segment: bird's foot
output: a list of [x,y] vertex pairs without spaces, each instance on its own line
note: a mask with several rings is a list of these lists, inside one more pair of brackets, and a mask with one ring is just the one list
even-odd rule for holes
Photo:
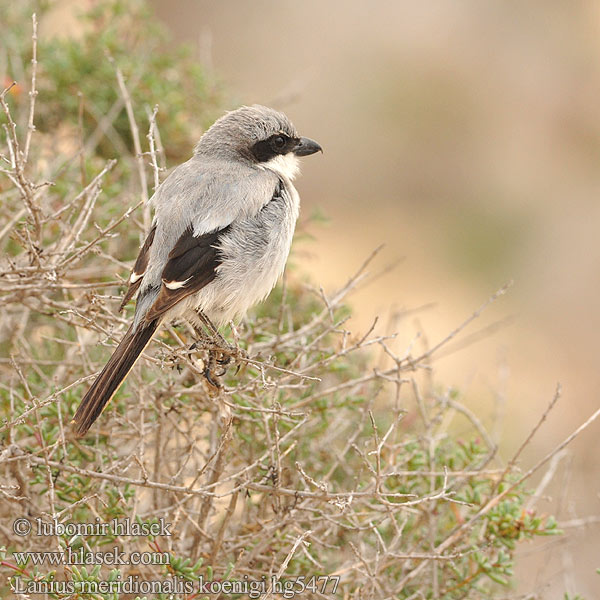
[[229,364],[233,361],[234,362],[239,362],[245,359],[248,359],[248,353],[242,348],[236,345],[232,345],[227,343],[226,342],[225,347],[221,346],[216,349],[219,354],[217,361],[220,364],[224,366]]
[[212,344],[207,348],[208,354],[204,375],[209,384],[217,389],[222,387],[220,379],[226,374],[228,366],[234,363],[238,363],[242,360],[249,357],[247,352],[239,347],[225,343],[225,345],[219,344]]
[[232,362],[238,362],[248,358],[248,355],[246,351],[238,346],[230,344],[224,339],[216,341],[212,340],[202,339],[190,345],[189,351],[204,350],[215,354],[215,362],[221,366],[226,366]]

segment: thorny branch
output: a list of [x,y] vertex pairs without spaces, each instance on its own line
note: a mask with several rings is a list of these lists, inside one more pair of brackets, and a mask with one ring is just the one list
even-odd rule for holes
[[[14,508],[65,522],[85,508],[90,517],[105,519],[111,510],[127,510],[142,519],[162,516],[176,528],[178,535],[164,542],[172,556],[207,557],[217,577],[285,577],[307,567],[340,576],[345,598],[418,598],[427,585],[439,597],[482,575],[475,569],[458,581],[456,572],[470,566],[476,550],[494,560],[498,552],[485,541],[486,517],[596,420],[599,410],[535,465],[519,474],[517,461],[556,404],[560,391],[514,457],[504,466],[495,455],[496,446],[479,417],[450,394],[439,392],[432,384],[432,361],[511,286],[506,284],[452,332],[424,351],[400,347],[394,331],[382,331],[378,320],[361,335],[353,335],[341,310],[351,293],[368,279],[368,270],[381,248],[376,249],[338,291],[328,295],[322,288],[312,290],[311,304],[302,305],[309,294],[288,274],[281,303],[260,319],[252,319],[232,335],[248,352],[217,394],[203,381],[203,355],[190,353],[191,331],[184,326],[170,328],[147,349],[125,392],[116,397],[86,440],[75,440],[66,425],[79,396],[127,325],[127,318],[117,313],[119,278],[129,268],[105,248],[124,239],[123,222],[135,227],[134,212],[149,198],[147,168],[151,169],[154,190],[160,185],[160,140],[156,123],[157,107],[148,112],[148,152],[144,152],[129,93],[120,69],[114,66],[121,97],[111,117],[124,107],[128,115],[134,151],[124,158],[135,168],[141,201],[111,203],[104,190],[118,162],[108,161],[86,185],[72,186],[59,203],[47,182],[36,183],[35,109],[37,61],[37,21],[34,14],[31,85],[24,145],[6,99],[13,86],[0,94],[6,120],[2,172],[14,186],[6,194],[8,209],[0,230],[0,244],[16,243],[21,251],[3,254],[0,264],[0,327],[7,335],[8,356],[0,359],[0,391],[9,409],[0,426],[4,444],[0,449],[1,496]],[[445,461],[452,418],[459,418],[484,442],[471,458],[463,448]],[[486,489],[481,500],[465,495],[474,481]],[[564,526],[594,523],[594,517],[568,520]],[[93,144],[80,143],[84,152],[94,148],[102,131],[93,133]],[[157,567],[147,566],[145,578],[160,577]],[[110,218],[101,221],[100,206],[110,207]],[[71,166],[75,182],[79,166],[75,158]],[[10,532],[0,529],[9,544]],[[377,364],[372,353],[381,350]]]

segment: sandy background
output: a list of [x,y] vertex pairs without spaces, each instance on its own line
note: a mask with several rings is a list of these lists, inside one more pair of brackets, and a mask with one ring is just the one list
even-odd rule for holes
[[[403,258],[401,265],[354,298],[356,330],[365,329],[375,315],[387,316],[390,307],[411,308],[434,303],[432,307],[399,323],[404,343],[421,327],[432,342],[444,336],[509,279],[515,282],[508,296],[492,306],[470,331],[511,316],[513,320],[489,338],[438,361],[439,380],[458,387],[483,414],[492,414],[496,395],[504,396],[504,455],[518,444],[551,398],[558,380],[565,390],[559,406],[539,434],[526,460],[551,448],[599,405],[600,372],[598,355],[600,267],[600,4],[552,2],[388,2],[264,0],[228,2],[174,0],[154,3],[158,14],[180,38],[197,44],[200,60],[211,66],[233,96],[231,104],[261,102],[285,109],[301,132],[321,142],[326,154],[305,161],[299,185],[305,217],[317,206],[331,219],[327,225],[310,227],[317,243],[298,246],[297,263],[327,289],[334,289],[380,243],[386,244],[378,266]],[[524,573],[522,591],[532,591],[553,579],[546,597],[559,598],[565,590],[593,597],[600,591],[598,524],[572,536],[570,545],[549,546],[544,556],[548,566]],[[561,501],[562,519],[600,513],[600,428],[598,424],[571,447],[569,493]],[[553,500],[561,500],[559,490],[552,490]]]

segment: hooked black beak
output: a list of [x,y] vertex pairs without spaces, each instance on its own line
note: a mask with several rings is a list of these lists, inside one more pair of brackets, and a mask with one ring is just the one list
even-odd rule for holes
[[294,154],[297,156],[307,156],[315,153],[319,151],[323,152],[321,146],[315,141],[309,138],[301,137],[298,143],[293,150]]

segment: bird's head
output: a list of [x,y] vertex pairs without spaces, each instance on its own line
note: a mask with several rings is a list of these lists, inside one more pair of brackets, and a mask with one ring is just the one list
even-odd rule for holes
[[272,169],[293,179],[297,169],[297,157],[310,155],[323,150],[319,144],[309,138],[299,136],[294,126],[284,114],[273,109],[259,105],[245,106],[227,113],[216,121],[204,134],[196,147],[195,154],[233,159],[252,163],[258,166]]

